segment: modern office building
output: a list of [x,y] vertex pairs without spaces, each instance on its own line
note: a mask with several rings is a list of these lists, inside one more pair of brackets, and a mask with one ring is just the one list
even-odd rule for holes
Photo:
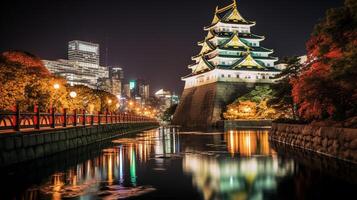
[[131,95],[130,84],[124,84],[123,87],[123,95],[128,98],[131,98]]
[[159,101],[160,108],[158,108],[162,111],[164,111],[168,108],[175,104],[177,104],[179,103],[179,99],[178,95],[176,95],[170,91],[169,90],[161,89],[156,92],[155,91],[155,96]]
[[141,99],[145,100],[149,99],[150,95],[149,85],[145,80],[141,79],[137,79],[135,80],[131,80],[129,83],[130,91],[131,95],[130,96],[134,98],[135,97],[141,97]]
[[115,94],[113,95],[121,96],[123,91],[122,85],[123,85],[124,76],[124,72],[122,68],[118,67],[111,66],[113,67],[108,67],[109,69],[109,76],[111,87],[111,93]]
[[76,40],[75,40],[68,42],[68,60],[81,62],[91,64],[98,66],[100,61],[99,58],[100,60],[99,44],[88,42]]
[[98,88],[102,83],[98,80],[103,80],[109,77],[109,72],[107,68],[99,65],[99,44],[87,42],[76,40],[68,42],[68,60],[60,59],[55,61],[47,60],[43,60],[44,64],[49,70],[53,74],[66,78],[66,79],[70,85],[85,85],[92,88]]

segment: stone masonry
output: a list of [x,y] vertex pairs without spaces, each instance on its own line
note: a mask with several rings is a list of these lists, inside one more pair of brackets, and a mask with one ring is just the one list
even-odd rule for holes
[[4,134],[0,135],[0,167],[19,163],[32,160],[67,150],[76,148],[115,137],[126,133],[140,131],[158,127],[157,123],[147,122],[141,123],[130,123],[114,124],[80,127],[50,130],[43,130],[26,133]]
[[269,137],[271,141],[279,142],[296,147],[326,155],[332,157],[357,163],[357,129],[342,128],[328,127],[321,127],[306,125],[301,125],[281,124],[273,123],[272,129],[271,129]]
[[185,89],[183,93],[173,119],[173,124],[182,126],[183,128],[194,129],[203,129],[212,127],[216,125],[216,123],[222,119],[222,114],[227,105],[231,103],[239,97],[249,92],[254,88],[255,84],[240,83],[222,82],[218,82],[197,87]]

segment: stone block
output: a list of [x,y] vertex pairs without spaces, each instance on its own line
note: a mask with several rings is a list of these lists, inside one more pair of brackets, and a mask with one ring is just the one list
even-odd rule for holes
[[47,143],[43,145],[44,147],[44,153],[45,155],[49,155],[52,154],[52,150],[51,145],[50,143]]
[[44,136],[45,143],[51,143],[52,142],[52,138],[51,133],[46,133]]
[[38,146],[34,147],[35,151],[35,157],[38,158],[44,156],[44,147],[41,145],[36,145]]
[[54,144],[53,142],[51,146],[52,152],[52,153],[56,153],[59,152],[58,142],[54,142]]
[[17,150],[18,163],[19,162],[23,162],[27,160],[27,158],[26,153],[24,148],[21,148]]
[[10,151],[8,150],[13,150],[15,147],[15,138],[13,137],[8,137],[3,139],[4,141],[5,150]]
[[5,165],[10,165],[18,162],[18,159],[16,150],[11,150],[9,151],[4,151],[3,150],[2,155]]
[[352,141],[356,139],[357,139],[357,129],[348,129],[346,128],[345,130],[344,128],[342,133],[346,141]]
[[70,140],[70,148],[72,149],[76,147],[77,145],[77,143],[75,139],[71,139],[73,140]]
[[83,137],[82,140],[83,145],[87,145],[88,143],[87,138],[85,137]]
[[52,142],[58,142],[60,137],[59,136],[60,132],[56,132],[52,133],[49,134],[52,134]]
[[353,151],[352,152],[351,150],[350,155],[353,161],[357,162],[357,151],[355,150]]
[[27,148],[25,149],[26,153],[26,156],[28,160],[34,159],[35,157],[35,153],[32,147]]
[[349,148],[352,150],[357,150],[357,139],[355,139],[351,142],[350,143]]
[[37,144],[41,145],[44,144],[45,138],[44,140],[44,135],[42,134],[38,134],[37,137]]
[[63,140],[59,142],[59,151],[63,151],[67,149],[67,145],[66,141]]
[[61,132],[59,136],[60,136],[60,140],[62,141],[67,139],[67,137],[65,136],[67,136],[66,132],[62,131],[64,132]]
[[325,137],[322,141],[322,147],[325,148],[328,146],[328,139],[326,138]]
[[22,148],[23,147],[22,142],[22,136],[18,136],[14,138],[15,148],[18,149]]

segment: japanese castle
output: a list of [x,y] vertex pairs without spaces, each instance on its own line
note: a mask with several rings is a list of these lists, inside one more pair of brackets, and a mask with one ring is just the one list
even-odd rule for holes
[[273,77],[281,72],[274,65],[279,59],[271,56],[274,50],[262,47],[260,44],[265,38],[251,33],[251,28],[255,26],[255,22],[247,20],[238,12],[236,0],[234,0],[231,4],[222,8],[216,8],[212,24],[203,29],[208,33],[203,41],[198,42],[198,45],[202,47],[198,55],[192,57],[193,64],[188,67],[193,71],[189,75],[181,78],[185,83],[185,87],[181,97],[180,102],[175,112],[172,123],[190,129],[216,127],[221,127],[222,115],[227,105],[233,102],[239,97],[253,90],[255,85],[261,85],[272,84],[274,81]]
[[237,8],[237,2],[234,0],[232,4],[220,9],[217,7],[211,24],[203,29],[208,32],[205,39],[197,44],[203,47],[198,55],[192,57],[194,63],[188,67],[192,70],[192,73],[182,78],[185,83],[185,88],[190,88],[212,83],[219,81],[230,82],[253,82],[270,83],[272,77],[280,72],[275,67],[275,63],[279,59],[271,56],[274,50],[262,47],[260,44],[266,37],[251,33],[251,28],[257,24],[242,17]]

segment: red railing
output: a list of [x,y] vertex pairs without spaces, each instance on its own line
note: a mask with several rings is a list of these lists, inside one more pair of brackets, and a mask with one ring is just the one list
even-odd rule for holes
[[151,118],[143,116],[140,116],[128,113],[118,113],[108,112],[92,114],[87,114],[84,110],[80,111],[76,110],[70,112],[66,109],[63,110],[63,112],[57,112],[53,108],[50,113],[36,112],[20,112],[18,108],[15,112],[0,112],[0,130],[13,130],[18,131],[22,129],[35,129],[39,130],[42,128],[56,128],[63,127],[90,126],[104,124],[132,123],[153,122],[157,123],[156,119]]

